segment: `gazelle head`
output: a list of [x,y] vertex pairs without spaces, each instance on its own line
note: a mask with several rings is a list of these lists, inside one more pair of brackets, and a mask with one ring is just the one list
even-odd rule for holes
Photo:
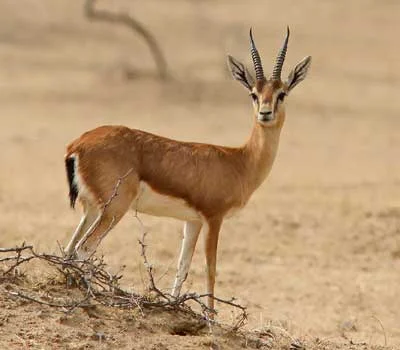
[[295,86],[305,78],[311,63],[311,56],[308,56],[301,60],[290,73],[287,81],[282,81],[281,77],[281,73],[287,50],[290,31],[288,26],[286,37],[276,59],[272,74],[269,78],[265,77],[260,56],[255,45],[251,28],[250,31],[250,50],[256,75],[255,80],[253,77],[241,62],[240,62],[228,54],[228,64],[234,78],[243,84],[248,90],[252,99],[254,108],[258,123],[266,127],[275,125],[279,120],[284,111],[284,105],[286,97]]

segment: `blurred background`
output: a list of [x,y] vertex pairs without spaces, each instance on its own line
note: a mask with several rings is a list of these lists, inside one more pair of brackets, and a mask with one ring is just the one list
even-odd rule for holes
[[[289,24],[292,31],[283,76],[306,55],[313,55],[313,62],[308,78],[295,89],[287,101],[287,117],[281,139],[279,154],[270,177],[256,193],[244,211],[225,223],[220,240],[216,294],[221,297],[236,296],[241,303],[249,306],[250,326],[257,327],[272,321],[307,333],[330,338],[349,336],[376,344],[384,344],[382,328],[376,318],[382,322],[390,344],[400,344],[400,231],[400,98],[400,49],[398,44],[400,3],[396,0],[304,1],[284,0],[280,1],[196,0],[99,1],[94,4],[97,10],[130,16],[141,23],[155,38],[165,57],[168,79],[161,79],[152,55],[142,37],[125,25],[94,20],[85,15],[83,0],[1,0],[0,8],[0,246],[11,246],[25,241],[34,244],[37,250],[55,252],[60,244],[65,246],[81,215],[69,209],[63,156],[67,144],[87,130],[103,124],[121,124],[178,139],[237,146],[245,142],[251,130],[252,110],[248,94],[241,85],[231,79],[226,67],[226,53],[231,54],[251,67],[247,32],[252,25],[266,73],[270,71]],[[144,289],[142,260],[137,240],[141,234],[140,225],[129,214],[104,241],[99,250],[114,270],[124,265],[124,283],[135,289]],[[168,219],[142,216],[149,231],[149,252],[162,288],[168,288],[172,282],[181,238],[181,223]],[[204,291],[204,257],[200,240],[186,289]],[[221,319],[232,317],[222,310]]]

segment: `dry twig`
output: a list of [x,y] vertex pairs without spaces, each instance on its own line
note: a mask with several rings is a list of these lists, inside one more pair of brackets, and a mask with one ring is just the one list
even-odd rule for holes
[[[138,308],[142,314],[145,309],[152,309],[156,308],[187,313],[200,319],[204,317],[204,313],[212,311],[208,308],[203,300],[210,295],[206,294],[186,293],[176,298],[162,291],[155,285],[152,267],[147,258],[144,236],[139,242],[142,249],[142,254],[147,270],[150,283],[149,291],[155,293],[156,297],[128,292],[120,286],[121,274],[112,274],[107,271],[107,266],[102,258],[93,257],[87,260],[74,260],[59,256],[41,253],[37,253],[32,246],[26,247],[22,246],[14,248],[8,248],[4,250],[8,253],[14,252],[29,251],[24,255],[14,255],[0,260],[0,262],[8,265],[3,274],[4,276],[22,264],[26,264],[32,260],[36,260],[47,263],[62,275],[66,288],[76,287],[82,292],[82,296],[72,300],[66,290],[65,299],[47,294],[45,301],[39,292],[21,290],[17,285],[8,285],[7,292],[10,296],[62,309],[63,311],[70,312],[79,307],[86,308],[98,304],[112,307],[129,308]],[[240,309],[242,313],[241,319],[245,320],[247,316],[245,307],[235,303],[234,299],[226,300],[214,297],[219,302]],[[187,303],[191,301],[195,302],[203,311],[203,315],[196,313]],[[237,330],[244,324],[242,320],[233,330]]]
[[108,11],[95,8],[96,0],[86,0],[84,6],[84,11],[87,18],[91,20],[95,20],[124,25],[128,27],[141,36],[142,36],[148,46],[156,64],[159,74],[160,79],[165,80],[168,78],[168,72],[167,63],[163,53],[159,45],[154,37],[145,27],[145,26],[129,15],[124,13],[113,13]]

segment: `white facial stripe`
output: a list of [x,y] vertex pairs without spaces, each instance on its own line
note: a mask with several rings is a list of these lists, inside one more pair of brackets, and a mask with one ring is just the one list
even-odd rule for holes
[[258,121],[262,123],[269,123],[275,120],[275,114],[279,107],[285,100],[279,101],[279,96],[283,93],[287,94],[282,87],[272,93],[272,101],[260,102],[261,97],[260,96],[254,87],[250,95],[253,99],[253,102],[257,108],[256,107],[257,117]]
[[259,112],[259,114],[268,114],[272,112],[272,111],[269,105],[267,105],[263,104],[260,109]]

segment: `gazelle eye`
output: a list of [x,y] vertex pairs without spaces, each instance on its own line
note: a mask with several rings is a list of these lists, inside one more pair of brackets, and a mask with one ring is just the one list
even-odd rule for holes
[[258,98],[256,94],[254,93],[250,93],[250,95],[254,102],[258,101]]
[[283,102],[284,98],[285,98],[286,94],[285,92],[281,92],[281,94],[280,92],[277,98],[278,103],[279,102]]

